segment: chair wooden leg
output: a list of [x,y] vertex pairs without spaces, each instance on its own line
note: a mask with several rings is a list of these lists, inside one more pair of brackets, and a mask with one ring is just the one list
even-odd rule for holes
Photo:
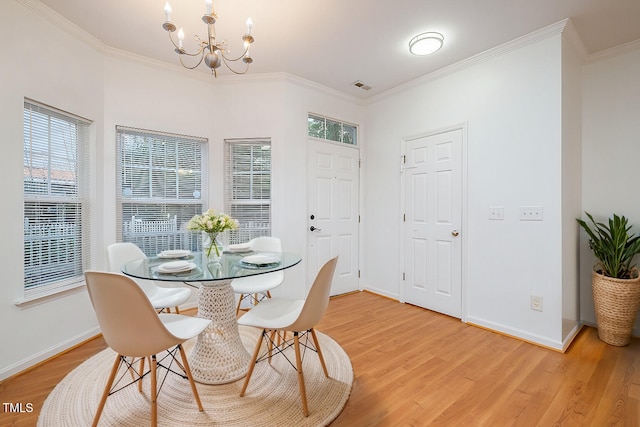
[[328,373],[323,356],[321,350],[315,331],[316,330],[312,328],[310,331],[317,351],[319,359],[325,375],[325,377],[329,377]]
[[303,409],[304,416],[307,417],[308,415],[308,411],[304,379],[302,368],[302,364],[298,332],[294,332],[294,343],[296,358],[296,363],[298,374],[298,379],[301,397]]
[[180,311],[178,306],[176,306],[174,307],[175,311],[176,314],[180,314]]
[[139,374],[140,378],[138,382],[138,386],[139,392],[142,392],[142,377],[144,373],[145,357],[142,357],[140,360]]
[[151,426],[153,427],[157,426],[157,371],[157,360],[155,355],[152,355],[150,359],[151,377],[150,400],[151,398]]
[[[271,363],[273,350],[273,345],[274,341],[276,338],[276,334],[278,334],[278,342],[279,340],[279,334],[276,330],[272,330],[270,333],[268,343],[267,342],[268,348],[268,357],[269,363]],[[279,346],[279,341],[278,344]]]
[[240,393],[240,397],[244,396],[247,387],[255,366],[258,355],[262,344],[263,336],[267,331],[263,329],[261,334],[258,340],[255,348],[254,353],[250,362],[247,374],[245,378],[245,381],[242,388]]
[[240,295],[237,306],[236,311],[236,317],[239,313],[241,304],[243,300],[244,294],[240,294]]
[[102,396],[97,409],[92,425],[92,427],[97,427],[101,414],[103,410],[111,388],[113,384],[120,362],[122,355],[118,354],[115,360]]
[[203,409],[196,386],[191,373],[187,358],[182,345],[178,345],[178,346],[183,364],[183,368],[188,377],[193,394],[200,412],[203,412]]

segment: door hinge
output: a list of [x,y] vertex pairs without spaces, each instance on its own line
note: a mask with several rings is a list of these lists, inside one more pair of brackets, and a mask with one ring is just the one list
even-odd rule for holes
[[405,164],[406,164],[406,155],[402,155],[401,158],[402,156],[402,163]]
[[360,159],[358,159],[358,164],[359,168],[361,168],[362,162],[362,160]]
[[360,278],[360,274],[361,274],[359,269],[358,272],[358,278]]
[[404,271],[402,274],[402,279],[403,281],[407,279],[406,278]]
[[361,221],[361,217],[362,216],[358,215],[358,223],[362,222]]
[[406,222],[406,214],[403,214],[403,222]]

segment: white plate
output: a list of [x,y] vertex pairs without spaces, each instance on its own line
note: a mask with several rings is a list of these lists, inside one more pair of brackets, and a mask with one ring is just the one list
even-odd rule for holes
[[159,259],[160,258],[181,258],[190,255],[191,251],[187,250],[165,250],[158,254]]
[[159,267],[165,270],[171,271],[176,270],[181,270],[189,266],[189,262],[185,261],[173,261],[171,262],[167,262],[160,265]]
[[231,252],[239,252],[237,253],[245,252],[249,252],[253,249],[251,249],[251,245],[247,242],[248,243],[234,244],[230,244],[227,249]]
[[183,261],[173,261],[175,262],[170,262],[162,264],[158,267],[158,272],[163,273],[177,273],[190,271],[196,268],[196,264],[191,262]]
[[245,264],[256,266],[266,266],[275,265],[279,264],[281,258],[275,255],[261,254],[257,254],[251,255],[242,258],[241,262]]

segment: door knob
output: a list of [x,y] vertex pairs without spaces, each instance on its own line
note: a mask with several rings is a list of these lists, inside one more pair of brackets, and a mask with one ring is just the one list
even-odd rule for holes
[[311,226],[310,229],[310,231],[319,231],[317,232],[321,231],[321,229],[314,226]]
[[451,235],[455,237],[459,235],[459,234],[458,230],[454,229],[453,231],[452,229]]

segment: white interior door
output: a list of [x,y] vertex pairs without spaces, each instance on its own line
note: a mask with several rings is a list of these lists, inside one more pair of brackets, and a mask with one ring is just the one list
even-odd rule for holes
[[335,295],[358,290],[359,174],[359,150],[355,147],[309,139],[308,144],[308,215],[307,222],[308,248],[308,266],[307,273],[309,286],[315,278],[318,271],[326,261],[338,254],[339,258],[330,294]]
[[403,234],[404,244],[404,276],[403,295],[405,301],[432,310],[460,318],[462,305],[461,284],[461,245],[462,197],[462,130],[458,129],[444,133],[427,136],[403,142],[403,152],[405,157],[402,180],[404,200],[403,207],[405,213]]

